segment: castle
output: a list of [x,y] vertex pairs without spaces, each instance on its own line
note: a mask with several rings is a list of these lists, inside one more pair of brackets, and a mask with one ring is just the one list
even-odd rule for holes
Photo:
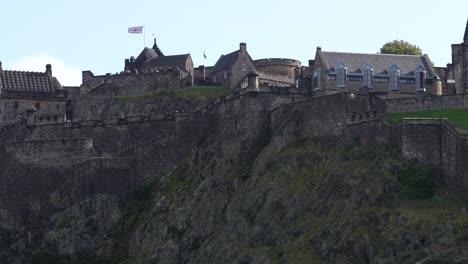
[[[167,171],[193,153],[195,144],[214,137],[230,144],[217,150],[226,166],[243,165],[270,140],[277,139],[280,147],[300,137],[338,144],[379,142],[395,147],[407,158],[416,158],[439,169],[444,182],[451,190],[462,195],[468,194],[468,137],[444,119],[414,119],[393,123],[383,117],[385,113],[444,108],[468,108],[468,23],[462,44],[452,44],[452,63],[443,68],[434,67],[427,55],[419,56],[330,52],[317,48],[315,58],[304,67],[298,60],[281,58],[251,59],[245,43],[240,43],[239,49],[220,57],[213,67],[194,67],[190,54],[165,55],[155,42],[152,48],[146,48],[137,56],[125,60],[124,68],[121,73],[96,76],[91,71],[83,71],[81,87],[64,87],[52,75],[51,65],[47,65],[45,73],[37,73],[3,70],[0,63],[0,120],[3,125],[0,129],[0,141],[6,154],[15,156],[24,162],[44,166],[67,166],[76,168],[77,173],[91,174],[98,168],[118,170],[138,167],[138,161],[150,155],[154,158],[152,166],[154,170]],[[115,101],[118,97],[183,89],[196,84],[225,86],[230,94],[210,100],[156,100],[143,106],[136,103],[126,104]],[[127,185],[134,185],[134,178],[121,180]]]

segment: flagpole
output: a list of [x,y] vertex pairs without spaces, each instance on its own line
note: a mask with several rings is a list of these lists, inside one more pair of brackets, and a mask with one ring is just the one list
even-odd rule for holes
[[146,47],[145,34],[145,25],[143,25],[143,29],[144,43],[144,49]]

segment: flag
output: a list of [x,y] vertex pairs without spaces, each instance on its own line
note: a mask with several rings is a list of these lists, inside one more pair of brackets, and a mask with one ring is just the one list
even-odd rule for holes
[[129,27],[128,29],[128,33],[135,34],[141,34],[143,30],[143,26],[138,26],[134,27]]
[[207,57],[205,54],[205,50],[203,54],[204,59],[208,58]]

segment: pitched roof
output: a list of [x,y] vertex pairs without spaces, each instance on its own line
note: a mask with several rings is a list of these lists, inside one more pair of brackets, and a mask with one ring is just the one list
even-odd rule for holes
[[187,60],[190,56],[190,54],[181,54],[183,55],[179,55],[163,56],[157,57],[145,64],[144,67],[151,67],[149,68],[158,67],[162,67],[166,68],[167,67],[171,67],[173,68],[178,67],[181,69],[185,69],[186,62]]
[[220,57],[214,66],[211,72],[213,73],[219,71],[226,69],[233,65],[237,60],[239,56],[240,51],[238,50],[236,51],[235,51],[226,55],[221,55]]
[[3,90],[16,91],[21,91],[28,92],[26,91],[43,92],[54,92],[57,87],[61,86],[55,78],[50,78],[46,73],[36,72],[14,71],[0,71],[1,86]]
[[467,23],[464,36],[464,42],[467,43],[468,43],[468,21],[467,19]]
[[135,60],[135,63],[139,65],[140,65],[145,62],[150,61],[158,57],[158,56],[155,50],[151,49],[152,48],[145,47]]
[[375,74],[386,74],[388,69],[393,65],[395,65],[399,68],[402,75],[412,75],[414,70],[421,64],[428,72],[428,77],[438,76],[435,71],[427,56],[400,55],[390,54],[367,54],[355,53],[333,52],[326,52],[320,51],[322,56],[323,63],[327,69],[332,70],[337,64],[342,63],[347,67],[349,73],[359,73],[364,65],[369,64],[374,70]]

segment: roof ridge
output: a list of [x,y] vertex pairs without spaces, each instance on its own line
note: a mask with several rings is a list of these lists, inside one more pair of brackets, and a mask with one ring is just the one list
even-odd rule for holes
[[331,53],[348,54],[364,55],[368,55],[385,56],[394,56],[411,57],[424,57],[424,55],[415,55],[397,54],[392,54],[374,53],[365,53],[353,52],[349,52],[331,51],[322,51],[322,53]]

